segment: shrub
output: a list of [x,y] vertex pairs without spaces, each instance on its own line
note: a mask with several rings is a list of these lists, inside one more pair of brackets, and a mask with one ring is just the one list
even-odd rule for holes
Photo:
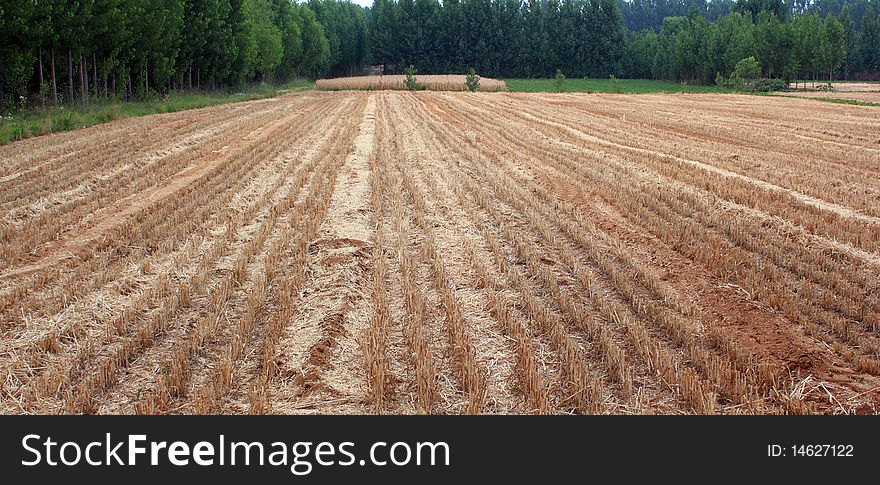
[[763,92],[782,91],[788,89],[788,83],[783,80],[779,79],[773,79],[763,78],[755,81],[752,85],[752,91],[757,92]]
[[39,87],[37,95],[40,101],[42,106],[45,107],[47,101],[50,97],[51,93],[51,88],[48,82],[43,82]]
[[114,105],[106,107],[99,111],[97,115],[97,119],[99,123],[104,123],[118,119],[119,119],[120,115],[118,106]]
[[612,86],[611,87],[613,93],[619,94],[623,93],[623,85],[622,81],[617,78],[613,73],[608,77],[611,81]]
[[76,115],[71,111],[63,111],[52,115],[52,132],[68,131],[74,129],[77,123]]
[[731,76],[735,80],[735,84],[739,87],[743,87],[749,85],[761,76],[761,67],[757,60],[752,56],[742,59],[737,63]]
[[558,70],[557,68],[555,76],[555,86],[557,92],[563,92],[564,88],[564,85],[566,77],[559,68]]
[[412,64],[404,70],[405,77],[404,82],[406,89],[411,91],[421,89],[417,82],[415,75],[417,71]]
[[52,120],[51,116],[43,116],[40,122],[41,123],[40,130],[40,135],[52,133]]
[[22,121],[18,121],[11,125],[9,132],[9,137],[11,141],[15,141],[23,139],[29,137],[29,131],[26,123]]
[[475,69],[471,68],[466,76],[465,85],[466,83],[467,88],[470,92],[474,92],[478,90],[480,82],[480,77],[476,73]]

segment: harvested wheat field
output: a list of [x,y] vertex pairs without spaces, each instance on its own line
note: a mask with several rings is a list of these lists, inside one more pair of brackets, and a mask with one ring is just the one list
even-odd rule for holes
[[834,90],[838,91],[857,92],[880,92],[880,83],[874,82],[833,82],[832,85]]
[[134,119],[0,147],[0,286],[0,413],[876,413],[880,402],[880,109],[795,99],[724,95],[621,95],[314,91],[286,97]]
[[800,85],[812,89],[805,91],[796,91],[780,93],[785,95],[812,98],[831,98],[876,103],[880,103],[880,83],[837,82],[834,82],[832,90],[825,90],[815,89],[823,85],[814,83],[813,84],[805,83]]
[[[812,98],[832,98],[876,103],[880,103],[880,90],[876,91],[810,91],[788,92],[782,94],[801,97]],[[880,89],[880,84],[877,88]]]
[[[401,90],[406,89],[404,75],[379,75],[375,76],[360,76],[317,80],[315,84],[317,89],[328,90]],[[415,82],[429,90],[442,91],[467,91],[466,75],[415,75]],[[500,80],[480,77],[478,91],[506,91],[506,83]]]

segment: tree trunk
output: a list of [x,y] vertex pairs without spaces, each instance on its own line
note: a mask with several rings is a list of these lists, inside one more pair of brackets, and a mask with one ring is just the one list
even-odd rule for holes
[[198,67],[197,70],[197,89],[200,90],[200,67]]
[[68,63],[68,76],[69,94],[69,98],[68,102],[72,105],[75,99],[75,95],[73,79],[73,69],[72,52],[69,47],[67,51]]
[[93,74],[94,92],[94,96],[97,100],[99,93],[99,86],[98,79],[99,81],[97,70],[96,54],[93,50]]
[[80,79],[81,101],[86,104],[88,103],[88,88],[87,67],[85,64],[85,58],[81,53],[79,63]]
[[51,75],[52,85],[53,103],[57,104],[58,101],[57,94],[56,71],[55,66],[54,45],[51,49]]
[[5,103],[6,103],[4,87],[3,88],[4,83],[3,70],[3,64],[2,51],[0,51],[0,113],[5,112]]
[[42,53],[42,49],[43,48],[39,47],[38,52],[39,53],[38,58],[39,63],[38,70],[38,71],[39,82],[41,89],[44,82],[43,64]]
[[192,82],[192,64],[191,62],[189,67],[188,74],[188,89],[191,91],[193,87]]

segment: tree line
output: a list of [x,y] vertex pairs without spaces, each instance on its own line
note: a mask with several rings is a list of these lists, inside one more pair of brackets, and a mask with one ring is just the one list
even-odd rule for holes
[[798,79],[827,79],[877,76],[880,66],[880,23],[875,2],[863,2],[856,18],[849,5],[843,4],[836,15],[829,10],[809,9],[794,12],[774,9],[748,9],[748,2],[742,2],[733,11],[710,22],[694,8],[685,16],[664,18],[658,33],[649,28],[629,34],[621,68],[623,76],[686,81],[694,83],[710,84],[733,73],[738,62],[752,56],[760,64],[761,76],[791,81]]
[[801,78],[826,79],[876,73],[880,68],[880,50],[876,0],[738,0],[444,0],[375,0],[368,16],[372,62],[402,66],[414,65],[421,72],[462,73],[473,67],[482,75],[496,77],[552,77],[558,68],[569,77],[616,75],[620,77],[665,79],[710,84],[721,78],[730,77],[739,61],[752,56],[761,66],[761,76],[786,80]]
[[755,57],[763,76],[782,79],[875,76],[880,70],[880,21],[877,0],[581,0],[375,0],[370,9],[342,0],[131,0],[9,0],[0,4],[0,99],[7,106],[17,100],[37,98],[45,103],[86,102],[96,97],[137,98],[175,90],[233,88],[249,82],[283,81],[296,77],[342,76],[363,72],[367,64],[395,64],[398,70],[411,65],[422,73],[463,73],[472,68],[485,77],[552,77],[558,69],[568,76],[656,78],[709,84],[732,74],[740,60]]
[[366,53],[366,27],[364,10],[356,5],[329,0],[312,0],[304,4],[280,0],[11,0],[0,5],[0,99],[7,105],[29,96],[36,96],[45,102],[88,102],[90,98],[109,97],[132,99],[175,90],[234,88],[249,82],[284,81],[296,77],[316,77],[328,72],[353,72],[363,64]]
[[695,9],[700,15],[708,20],[714,20],[731,12],[736,4],[736,0],[617,0],[621,13],[622,21],[627,30],[631,32],[637,32],[647,29],[659,31],[665,17],[680,17],[685,16]]
[[649,29],[659,31],[665,17],[684,17],[695,11],[706,20],[713,21],[734,11],[748,12],[755,16],[762,11],[770,11],[783,21],[790,15],[816,13],[823,20],[827,15],[840,16],[845,6],[849,10],[856,24],[860,23],[863,16],[871,7],[871,0],[793,0],[787,1],[779,0],[717,0],[617,0],[620,9],[623,24],[631,33]]
[[375,0],[368,16],[372,59],[379,64],[393,64],[399,67],[412,65],[421,72],[442,73],[463,73],[473,68],[482,75],[492,77],[550,77],[561,67],[569,76],[607,76],[616,69],[625,45],[625,33],[620,20],[620,12],[615,0],[443,0]]

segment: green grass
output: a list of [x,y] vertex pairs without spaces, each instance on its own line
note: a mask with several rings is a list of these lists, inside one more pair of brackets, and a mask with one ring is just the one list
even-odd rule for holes
[[162,113],[167,113],[237,102],[273,97],[290,92],[312,89],[314,83],[304,80],[298,80],[278,86],[253,86],[236,93],[213,92],[174,93],[151,101],[107,101],[95,102],[88,106],[60,107],[24,111],[0,117],[0,145],[26,138],[51,133],[74,130],[119,119]]
[[[615,82],[611,79],[567,78],[563,84],[562,92],[590,92],[609,93],[618,92],[628,94],[666,93],[703,93],[732,92],[731,89],[700,85],[694,85],[671,82],[636,79],[620,79]],[[555,79],[504,79],[509,92],[557,92]]]

